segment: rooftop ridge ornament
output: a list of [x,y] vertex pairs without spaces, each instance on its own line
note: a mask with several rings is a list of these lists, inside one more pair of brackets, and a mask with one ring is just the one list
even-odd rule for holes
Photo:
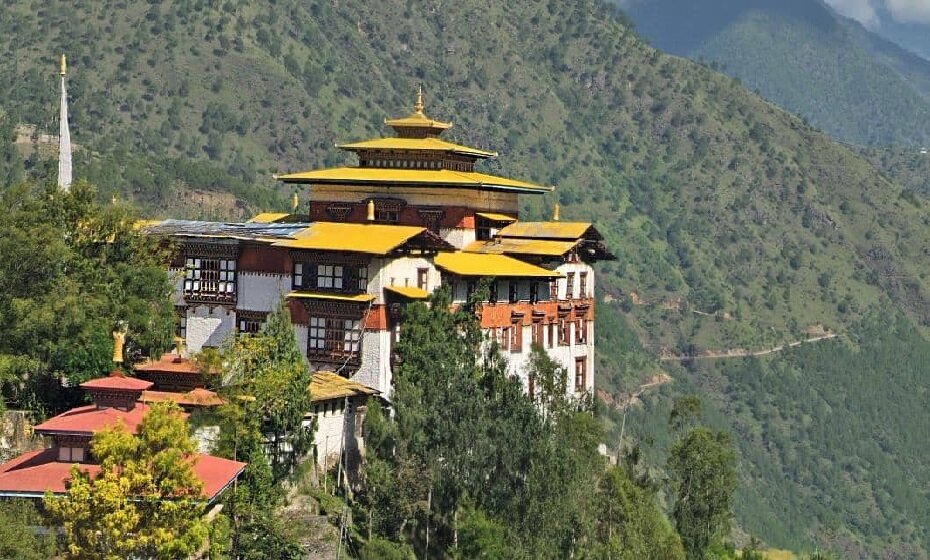
[[433,120],[424,114],[423,89],[419,84],[417,91],[415,102],[413,108],[413,112],[407,117],[392,119],[385,119],[385,123],[395,129],[400,137],[414,138],[433,137],[438,137],[441,132],[451,127],[453,124]]
[[66,76],[67,72],[66,54],[62,54],[60,60],[60,76]]
[[418,85],[417,91],[417,95],[416,100],[414,106],[414,111],[416,114],[425,116],[423,110],[424,110],[424,106],[422,92],[422,86]]

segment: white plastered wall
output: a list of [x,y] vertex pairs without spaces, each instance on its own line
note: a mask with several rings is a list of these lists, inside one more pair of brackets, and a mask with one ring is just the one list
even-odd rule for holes
[[280,299],[290,292],[292,284],[291,275],[285,275],[269,273],[240,272],[237,279],[238,285],[237,309],[265,312],[272,312]]
[[186,346],[189,353],[195,354],[199,352],[205,347],[219,347],[235,328],[236,323],[234,310],[218,305],[197,304],[188,306],[186,331],[187,335]]
[[362,398],[349,398],[350,406],[347,414],[345,408],[345,399],[337,399],[314,403],[313,414],[317,424],[314,436],[316,451],[317,465],[322,468],[330,468],[337,464],[343,448],[350,454],[364,450],[364,441],[357,433],[357,424],[364,417],[357,414],[359,406],[365,403]]

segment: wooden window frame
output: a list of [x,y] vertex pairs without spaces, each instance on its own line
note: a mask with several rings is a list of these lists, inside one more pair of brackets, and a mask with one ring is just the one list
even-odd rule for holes
[[175,336],[186,341],[187,335],[187,314],[188,310],[187,306],[175,306],[176,325],[175,326]]
[[238,274],[236,258],[229,256],[204,256],[190,255],[185,257],[184,276],[182,288],[185,301],[191,302],[214,303],[235,303],[237,298],[237,287]]
[[510,280],[508,283],[508,302],[513,304],[519,302],[519,287],[518,283],[514,280]]
[[308,319],[308,332],[307,353],[308,359],[329,361],[355,363],[360,359],[363,327],[361,317],[352,317],[341,315],[311,315]]
[[250,335],[257,334],[266,321],[268,313],[264,312],[256,311],[237,310],[236,315],[236,323],[238,334],[246,334]]
[[523,327],[522,322],[515,322],[511,324],[510,343],[510,352],[516,354],[523,353]]
[[575,337],[576,343],[581,344],[587,344],[587,321],[583,318],[579,318],[575,320]]
[[566,295],[565,299],[568,300],[574,299],[574,282],[575,272],[567,272],[566,275]]
[[568,319],[564,317],[560,317],[558,320],[558,341],[560,346],[566,346],[570,345],[571,339],[570,327],[571,323]]
[[584,298],[588,297],[587,294],[587,282],[588,272],[579,272],[579,298]]
[[417,287],[423,290],[428,291],[428,286],[429,268],[421,267],[417,269]]
[[587,390],[587,357],[579,357],[575,359],[575,393],[581,393]]

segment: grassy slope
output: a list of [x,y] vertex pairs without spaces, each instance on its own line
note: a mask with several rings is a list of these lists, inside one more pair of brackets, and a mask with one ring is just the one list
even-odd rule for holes
[[[274,172],[347,161],[331,144],[382,133],[381,118],[406,112],[416,83],[425,84],[429,114],[454,120],[453,139],[503,152],[486,170],[557,185],[565,219],[594,219],[620,257],[598,270],[605,291],[619,295],[636,292],[646,305],[617,302],[600,306],[600,385],[610,391],[632,386],[658,368],[654,348],[758,347],[796,339],[813,323],[853,334],[871,306],[904,307],[911,321],[926,322],[927,210],[854,154],[710,69],[659,53],[642,43],[598,2],[502,3],[475,0],[427,5],[390,0],[378,3],[281,1],[259,7],[246,2],[169,2],[159,5],[119,2],[15,4],[0,11],[0,45],[13,55],[0,59],[0,104],[27,122],[49,123],[55,104],[55,52],[71,53],[74,138],[91,147],[105,175],[118,176],[107,188],[129,191],[164,214],[172,167],[159,163],[152,172],[145,162],[183,156],[207,160],[236,177],[265,177]],[[831,529],[819,516],[802,516],[819,497],[827,496],[842,523],[851,509],[840,499],[856,482],[816,480],[818,494],[807,493],[808,482],[788,472],[767,480],[777,495],[786,496],[785,509],[774,509],[754,478],[777,453],[746,437],[741,441],[747,482],[739,519],[748,529],[782,547],[801,547]],[[748,405],[745,391],[717,392],[699,372],[671,368],[678,380],[659,394],[696,389],[711,398],[713,421],[739,428],[727,411]],[[874,550],[882,547],[868,526],[854,526],[851,534]],[[526,216],[546,215],[554,198],[527,200]],[[930,451],[920,442],[898,449],[905,463]],[[861,391],[839,375],[823,379],[833,391]],[[892,496],[887,511],[906,516],[907,505]],[[662,423],[641,421],[639,432],[653,435]],[[734,373],[728,377],[736,387],[751,387],[748,379]],[[641,413],[661,416],[667,399]],[[923,341],[922,330],[908,321],[908,335]],[[856,455],[855,443],[843,442],[842,454]],[[683,301],[680,310],[661,306],[666,300]],[[908,402],[902,416],[923,413]],[[872,365],[864,360],[856,371],[864,376]],[[792,408],[785,422],[801,421]],[[920,542],[921,532],[900,537]]]
[[930,122],[930,63],[871,33],[855,22],[834,15],[816,0],[757,0],[730,5],[719,0],[689,3],[690,10],[702,12],[698,18],[672,0],[640,0],[630,11],[644,34],[657,46],[693,59],[703,59],[721,64],[725,72],[738,78],[781,106],[806,117],[815,125],[841,140],[858,144],[919,146],[927,141]]

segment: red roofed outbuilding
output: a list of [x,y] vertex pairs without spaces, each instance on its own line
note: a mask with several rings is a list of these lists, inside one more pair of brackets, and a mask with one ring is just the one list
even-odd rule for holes
[[[81,385],[90,395],[95,403],[72,409],[49,419],[33,428],[35,432],[52,438],[52,446],[46,449],[28,452],[0,465],[0,497],[42,498],[47,490],[56,494],[65,493],[73,464],[79,464],[81,469],[93,476],[100,470],[90,453],[90,444],[94,433],[121,423],[130,433],[136,434],[150,407],[141,401],[153,382],[130,377],[116,370],[109,376],[91,380]],[[204,454],[194,454],[190,458],[194,472],[203,484],[203,498],[210,503],[230,486],[245,467],[244,463]],[[213,392],[200,389],[191,397],[206,403],[218,398]]]

